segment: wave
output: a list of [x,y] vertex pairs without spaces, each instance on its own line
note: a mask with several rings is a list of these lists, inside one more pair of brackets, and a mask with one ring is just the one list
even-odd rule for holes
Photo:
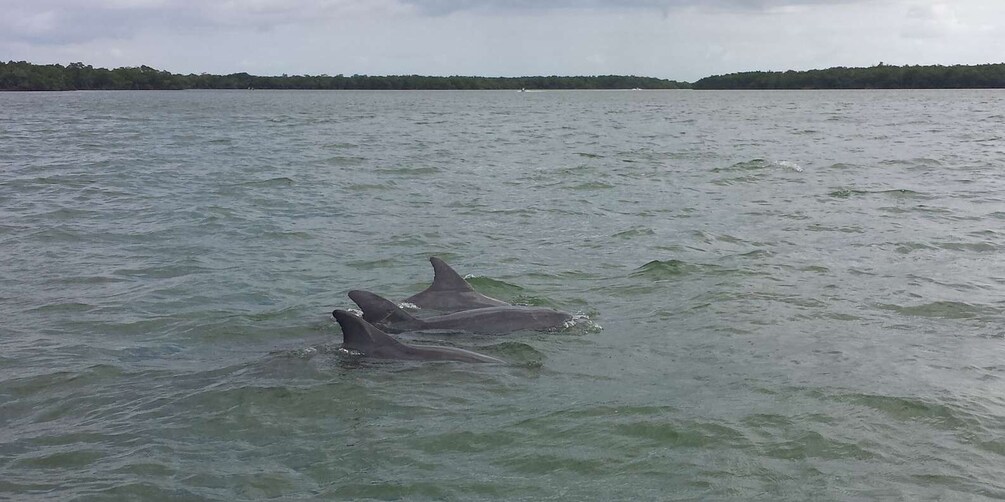
[[265,188],[276,187],[291,186],[295,183],[293,179],[286,177],[277,177],[261,180],[257,180],[240,183],[234,186]]
[[949,430],[966,429],[979,426],[979,422],[963,410],[950,405],[916,397],[889,396],[874,394],[854,393],[834,396],[835,400],[867,407],[885,414],[898,421],[923,421]]
[[631,239],[635,237],[648,236],[655,235],[655,231],[653,229],[646,227],[635,227],[617,233],[612,236],[612,238],[625,239]]
[[653,260],[641,266],[632,273],[630,277],[643,278],[654,280],[674,278],[700,271],[701,267],[680,260],[673,259],[664,261],[658,260]]
[[937,301],[918,305],[906,306],[894,304],[877,304],[879,308],[896,312],[907,316],[946,319],[985,319],[998,317],[1001,313],[999,309],[985,305],[951,301]]
[[753,160],[735,163],[727,167],[712,168],[712,172],[726,175],[711,182],[717,185],[728,186],[740,183],[751,183],[760,181],[774,172],[781,170],[799,173],[803,172],[804,168],[796,162],[788,160],[751,159]]
[[600,190],[614,188],[614,186],[606,183],[600,182],[587,182],[568,187],[565,189],[572,190],[577,190],[581,191],[592,190]]
[[839,188],[828,193],[829,196],[835,198],[848,198],[860,196],[878,195],[896,198],[905,198],[910,199],[914,198],[921,199],[927,199],[932,197],[925,193],[919,192],[909,189],[866,190],[850,188]]
[[442,171],[440,168],[432,166],[422,166],[412,167],[405,166],[401,167],[387,167],[374,169],[374,171],[379,173],[410,176],[418,176],[429,175],[439,173]]
[[514,303],[521,303],[529,305],[537,306],[541,303],[546,303],[546,301],[530,295],[526,295],[525,289],[517,285],[500,280],[482,276],[466,275],[465,280],[481,293],[495,298],[506,299],[512,299]]

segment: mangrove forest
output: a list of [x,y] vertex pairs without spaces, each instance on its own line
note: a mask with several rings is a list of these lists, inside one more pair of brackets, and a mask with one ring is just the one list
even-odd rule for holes
[[501,77],[397,75],[385,76],[351,75],[301,75],[257,76],[246,73],[235,73],[224,75],[202,74],[177,74],[145,66],[110,69],[97,68],[77,62],[66,65],[8,61],[0,64],[0,90],[19,91],[235,89],[390,90],[495,90],[632,89],[760,90],[783,89],[937,89],[960,88],[1005,88],[1005,64],[904,66],[881,64],[870,67],[839,67],[802,71],[752,71],[705,77],[693,83],[648,77],[614,75]]

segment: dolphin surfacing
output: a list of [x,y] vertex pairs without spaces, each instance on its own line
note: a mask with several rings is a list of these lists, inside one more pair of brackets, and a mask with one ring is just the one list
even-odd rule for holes
[[542,331],[554,330],[562,327],[573,318],[570,314],[552,309],[539,307],[503,306],[480,308],[421,319],[416,318],[403,310],[392,302],[371,292],[356,290],[348,292],[349,297],[363,310],[363,319],[390,332],[434,330],[462,331],[480,334],[501,335],[523,330]]
[[511,305],[501,300],[486,296],[475,291],[469,283],[440,258],[434,256],[429,259],[434,270],[434,278],[432,283],[427,289],[404,300],[422,309],[427,309],[445,312],[456,312],[488,307],[510,306]]
[[504,363],[501,359],[458,348],[435,346],[408,345],[398,341],[363,319],[347,311],[335,309],[332,314],[341,327],[343,334],[343,348],[361,353],[367,357],[403,360],[477,362]]

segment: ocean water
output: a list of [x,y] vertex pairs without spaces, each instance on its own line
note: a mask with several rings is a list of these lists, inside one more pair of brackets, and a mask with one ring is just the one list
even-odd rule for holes
[[[719,500],[998,500],[1005,493],[1005,91],[697,92],[463,92],[151,91],[147,92],[0,93],[0,499],[35,500]],[[585,319],[567,331],[494,336],[410,334],[406,341],[466,347],[506,360],[505,365],[358,360],[339,355],[340,331],[328,313],[352,306],[345,292],[364,288],[400,300],[424,288],[431,279],[430,255],[442,256],[484,293],[517,303],[558,307]]]

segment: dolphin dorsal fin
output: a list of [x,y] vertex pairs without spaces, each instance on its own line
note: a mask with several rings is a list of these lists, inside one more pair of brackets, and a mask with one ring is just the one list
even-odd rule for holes
[[417,322],[417,319],[403,310],[392,302],[380,296],[370,292],[359,290],[353,290],[347,294],[359,307],[363,312],[363,319],[370,323]]
[[474,291],[471,285],[444,261],[434,256],[429,258],[434,270],[434,278],[432,283],[427,289],[427,291]]
[[365,353],[367,353],[382,345],[397,345],[401,344],[382,331],[358,316],[347,311],[336,309],[331,313],[342,329],[343,335],[343,347]]

